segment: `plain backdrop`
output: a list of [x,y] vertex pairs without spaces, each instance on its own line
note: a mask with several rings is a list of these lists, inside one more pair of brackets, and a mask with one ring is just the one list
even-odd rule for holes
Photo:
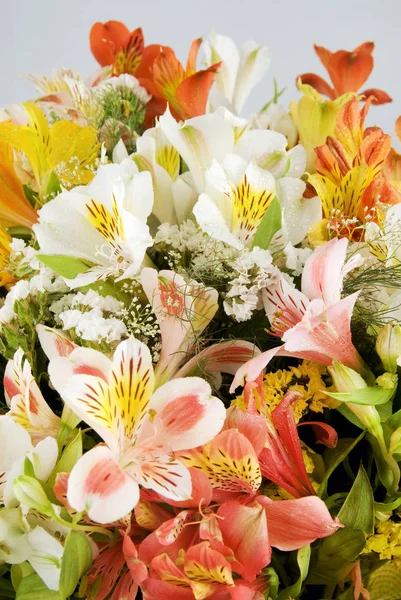
[[288,86],[282,101],[286,106],[291,99],[298,96],[294,81],[298,74],[310,71],[325,75],[324,70],[313,51],[313,42],[333,50],[344,49],[351,50],[365,40],[377,43],[374,53],[375,67],[367,86],[382,88],[393,97],[393,104],[371,108],[369,124],[376,124],[393,134],[395,120],[401,113],[401,37],[400,32],[401,0],[35,0],[0,0],[1,49],[0,106],[29,99],[35,96],[34,87],[23,76],[31,72],[50,75],[53,68],[66,67],[77,69],[86,77],[98,67],[90,52],[88,37],[91,26],[95,21],[122,20],[131,30],[143,26],[146,43],[159,43],[172,46],[181,60],[185,61],[191,41],[213,30],[230,36],[239,44],[251,39],[270,48],[272,55],[272,63],[267,77],[255,89],[244,110],[244,116],[257,110],[272,97],[273,77],[277,77],[280,86]]

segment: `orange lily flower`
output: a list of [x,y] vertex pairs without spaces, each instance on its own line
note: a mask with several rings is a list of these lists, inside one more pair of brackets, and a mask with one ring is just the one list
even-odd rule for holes
[[[393,148],[391,148],[383,167],[382,173],[385,178],[397,191],[401,193],[401,154]],[[395,127],[395,132],[401,144],[401,116],[396,120]]]
[[[320,76],[313,73],[307,73],[300,75],[301,83],[310,85],[317,91],[333,100],[347,92],[358,92],[373,70],[374,62],[372,54],[374,49],[374,42],[365,42],[352,51],[340,50],[334,53],[327,49],[321,46],[314,45],[315,52],[328,73],[332,86]],[[371,88],[359,93],[367,98],[372,97],[373,104],[383,104],[392,101],[391,97],[385,92],[379,89]]]
[[124,24],[117,21],[109,21],[105,23],[94,23],[90,33],[90,44],[92,53],[101,66],[112,65],[112,75],[117,76],[123,73],[127,73],[136,77],[144,88],[152,95],[152,99],[147,105],[145,127],[150,127],[156,117],[164,113],[168,103],[173,116],[177,119],[187,119],[204,114],[206,110],[207,99],[220,63],[215,64],[204,70],[196,71],[196,62],[199,49],[202,42],[201,38],[193,40],[185,69],[178,60],[174,52],[170,47],[153,44],[145,47],[143,33],[141,27],[130,33]]
[[370,97],[361,111],[356,97],[344,105],[336,121],[334,136],[328,136],[325,145],[315,148],[316,158],[316,174],[309,176],[309,182],[314,188],[321,199],[324,217],[336,230],[336,235],[348,237],[354,240],[360,239],[363,234],[363,225],[367,217],[371,220],[375,215],[372,211],[378,203],[389,204],[401,203],[401,194],[384,178],[382,170],[391,148],[391,137],[377,127],[365,128],[364,123],[367,111],[372,100]]
[[10,145],[6,143],[0,143],[0,224],[5,227],[9,227],[21,225],[30,228],[37,220],[37,212],[30,204],[24,193],[22,185],[15,171],[14,165],[13,152]]

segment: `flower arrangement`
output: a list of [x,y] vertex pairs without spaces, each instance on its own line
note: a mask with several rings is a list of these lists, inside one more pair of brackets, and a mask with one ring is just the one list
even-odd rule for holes
[[[282,93],[274,83],[274,97],[256,114],[245,118],[241,111],[250,92],[265,76],[271,60],[268,48],[247,41],[239,50],[230,38],[217,34],[193,41],[184,67],[169,46],[145,45],[142,31],[111,21],[92,26],[89,45],[101,69],[85,82],[79,73],[62,69],[47,77],[30,75],[40,94],[36,100],[2,108],[0,127],[0,275],[2,290],[0,337],[5,396],[0,417],[0,597],[17,599],[172,600],[400,599],[401,595],[401,395],[396,372],[401,364],[401,155],[393,149],[390,134],[364,124],[371,105],[392,101],[383,90],[362,88],[373,68],[373,43],[364,43],[351,52],[314,47],[332,82],[308,72],[296,80],[301,96],[287,109],[278,102]],[[401,138],[401,116],[395,130]]]

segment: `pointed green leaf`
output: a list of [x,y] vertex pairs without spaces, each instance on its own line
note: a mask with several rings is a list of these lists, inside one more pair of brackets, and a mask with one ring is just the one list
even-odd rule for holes
[[77,434],[73,440],[67,445],[60,458],[54,468],[52,473],[47,483],[51,486],[53,486],[55,482],[57,474],[63,472],[70,473],[73,467],[82,455],[82,434],[80,429]]
[[365,546],[365,534],[360,530],[345,528],[337,531],[332,535],[323,540],[317,552],[317,556],[316,561],[307,579],[307,584],[323,585],[327,584],[340,583],[348,573],[352,567],[352,563],[356,560]]
[[40,577],[36,574],[31,574],[23,579],[20,584],[16,596],[16,600],[61,600],[60,594],[56,591],[49,590]]
[[336,468],[341,464],[351,451],[365,435],[365,430],[356,439],[348,438],[343,438],[339,440],[337,446],[334,448],[328,448],[323,454],[326,470],[326,471],[318,491],[319,498],[325,495],[329,478]]
[[311,549],[310,545],[308,545],[298,550],[297,555],[297,561],[300,573],[298,580],[292,585],[284,589],[278,596],[278,600],[286,600],[289,598],[297,598],[301,592],[303,583],[308,575],[309,566],[311,554]]
[[282,211],[280,203],[277,197],[274,197],[271,201],[257,229],[253,242],[252,247],[259,247],[262,249],[268,249],[271,242],[274,236],[282,227]]
[[85,260],[73,257],[61,255],[51,255],[37,254],[36,256],[43,264],[51,269],[59,275],[68,279],[74,279],[79,274],[86,271],[93,266],[93,264]]
[[64,550],[61,562],[61,566],[59,587],[60,595],[64,598],[68,598],[74,591],[77,586],[79,581],[82,576],[91,566],[93,557],[91,547],[87,536],[82,533],[75,531],[70,531],[65,541]]
[[374,498],[369,478],[363,466],[361,464],[356,478],[350,491],[338,515],[339,520],[347,527],[361,530],[368,534],[373,534],[375,517],[374,512]]
[[27,561],[17,564],[13,564],[10,571],[12,584],[16,592],[17,591],[22,580],[26,577],[30,575],[35,573],[34,569],[31,566]]
[[327,395],[341,402],[350,403],[361,405],[368,405],[372,406],[384,404],[389,401],[394,393],[394,389],[389,389],[378,386],[373,386],[356,390],[350,393],[339,393],[327,392]]

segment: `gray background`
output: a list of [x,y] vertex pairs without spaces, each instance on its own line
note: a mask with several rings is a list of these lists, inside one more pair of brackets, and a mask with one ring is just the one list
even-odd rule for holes
[[375,69],[368,82],[368,87],[381,87],[393,97],[393,104],[372,108],[369,123],[376,123],[393,134],[395,120],[401,113],[401,0],[95,0],[0,0],[1,48],[0,106],[10,103],[23,101],[34,96],[33,85],[22,76],[31,72],[50,75],[52,68],[63,66],[78,69],[85,77],[96,69],[97,65],[89,50],[88,34],[93,21],[122,20],[131,30],[141,25],[145,34],[145,43],[159,43],[173,46],[180,60],[185,60],[192,39],[208,33],[212,28],[219,33],[229,35],[238,43],[251,39],[270,48],[273,60],[267,77],[255,90],[244,111],[244,116],[262,106],[272,96],[273,76],[277,77],[280,86],[288,86],[282,102],[286,105],[296,95],[295,78],[297,74],[310,71],[324,75],[324,71],[313,51],[313,41],[334,51],[341,48],[351,50],[363,41],[375,41]]

